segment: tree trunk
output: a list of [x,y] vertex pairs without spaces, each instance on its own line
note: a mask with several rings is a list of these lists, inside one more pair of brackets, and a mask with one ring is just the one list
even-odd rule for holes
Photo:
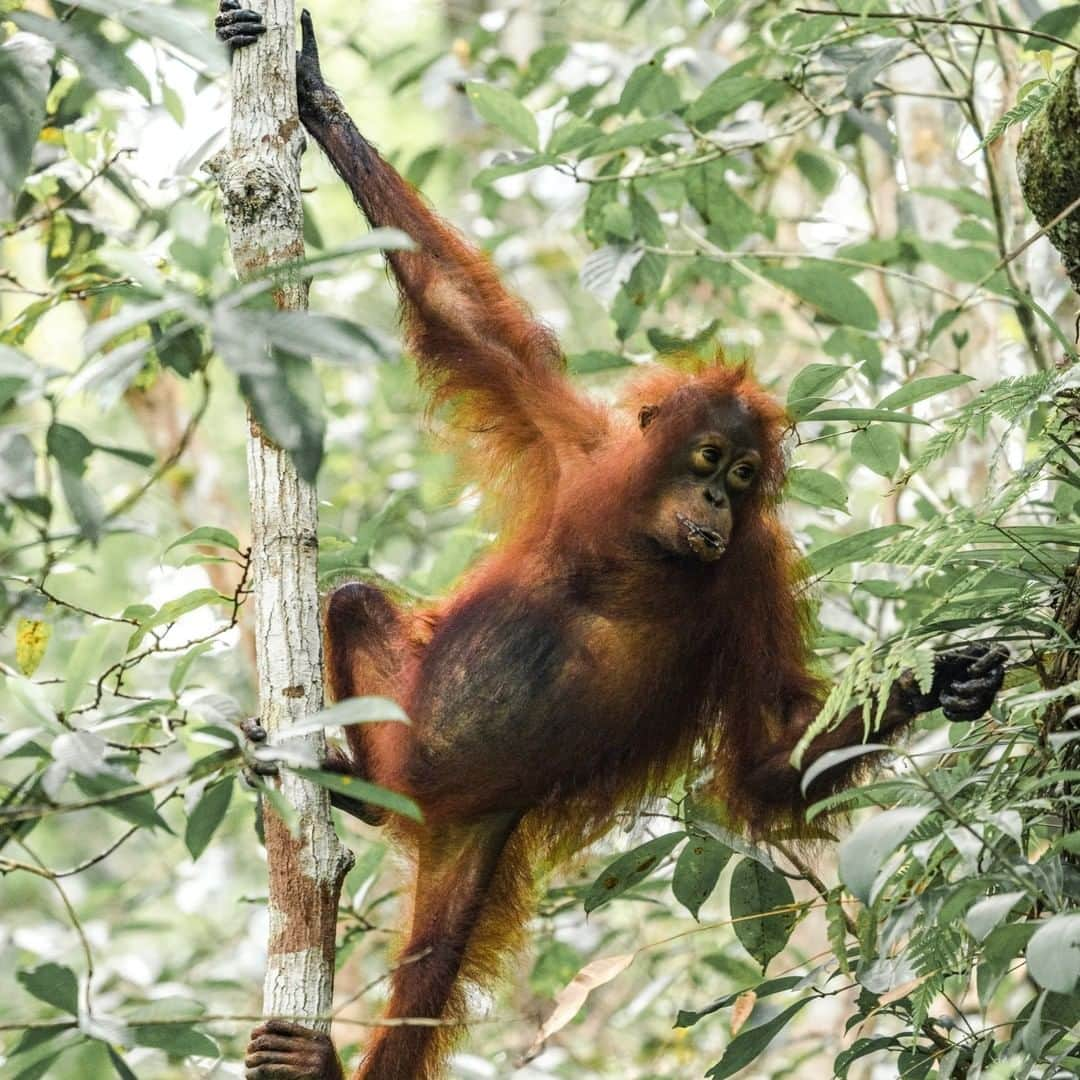
[[[322,707],[322,652],[316,572],[318,511],[315,488],[300,477],[287,453],[273,444],[249,415],[248,455],[256,645],[261,718],[272,744],[287,737],[289,726]],[[298,259],[304,254],[299,169],[304,140],[296,103],[294,7],[292,0],[254,0],[250,7],[263,13],[268,30],[256,44],[236,52],[232,70],[232,107],[229,150],[213,166],[222,189],[234,261],[241,279]],[[265,835],[268,864],[270,933],[263,1013],[305,1020],[327,1030],[333,990],[336,918],[341,886],[352,859],[335,834],[327,792],[282,769],[279,791],[296,812],[296,836],[270,807],[265,807]],[[279,283],[274,295],[279,309],[307,308],[307,283],[295,272]],[[292,741],[321,760],[326,750],[322,733]]]
[[[1058,251],[1074,288],[1080,292],[1080,208],[1075,208],[1080,194],[1080,59],[1062,76],[1045,109],[1026,127],[1018,147],[1018,171],[1025,200],[1039,223],[1045,227],[1073,207],[1047,234]],[[1075,641],[1080,634],[1080,557],[1066,570],[1055,604],[1054,619],[1065,641]],[[1044,683],[1049,689],[1064,686],[1080,678],[1080,651],[1063,648],[1044,659]],[[1077,702],[1074,696],[1055,702],[1044,717],[1047,730],[1080,730],[1080,718],[1068,715]],[[1061,813],[1064,833],[1080,830],[1080,807],[1075,800],[1080,785],[1067,780],[1062,787]],[[1080,412],[1075,395],[1059,398],[1057,404],[1062,416],[1066,442],[1073,443],[1080,428]],[[1064,748],[1063,765],[1066,770],[1080,770],[1080,741],[1073,741]],[[1073,863],[1080,863],[1080,856],[1071,852]],[[1066,357],[1061,364],[1072,362]]]

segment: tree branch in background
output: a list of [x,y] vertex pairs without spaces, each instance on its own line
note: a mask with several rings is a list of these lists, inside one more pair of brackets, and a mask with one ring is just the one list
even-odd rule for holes
[[[198,428],[208,404],[210,390],[203,373],[201,397],[190,414],[184,404],[182,384],[170,371],[162,370],[148,387],[131,387],[125,394],[125,400],[158,459],[158,465],[146,480],[108,511],[109,520],[133,506],[155,483],[164,481],[182,529],[190,530],[209,518],[240,537],[242,542],[248,530],[246,523],[238,524],[236,511],[219,478],[219,462],[198,437]],[[231,562],[208,562],[203,567],[212,586],[223,595],[234,595],[244,569]],[[249,613],[238,621],[240,641],[246,655],[254,664],[255,644],[251,618]],[[214,548],[199,544],[198,550],[209,555],[217,554]],[[182,457],[187,459],[187,469],[176,468]]]
[[1080,52],[1080,47],[1066,39],[1043,32],[1005,24],[964,18],[957,16],[938,16],[901,12],[860,12],[856,11],[804,8],[796,8],[797,13],[811,15],[832,15],[858,19],[871,19],[922,24],[940,25],[946,27],[954,27],[958,26],[996,31],[1044,40],[1069,49],[1074,52]]

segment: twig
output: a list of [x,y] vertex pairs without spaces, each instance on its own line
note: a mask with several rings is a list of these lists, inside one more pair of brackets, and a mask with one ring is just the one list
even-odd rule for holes
[[90,186],[107,173],[112,166],[122,157],[135,153],[135,148],[121,148],[113,153],[81,186],[71,192],[60,201],[25,219],[12,225],[0,232],[0,238],[6,238],[15,235],[47,220],[84,193]]
[[711,261],[732,263],[744,259],[776,260],[789,259],[824,262],[877,273],[938,294],[957,304],[961,299],[942,287],[935,285],[916,275],[878,264],[836,255],[821,255],[797,251],[750,250],[733,253],[712,246],[695,249],[674,249],[656,245],[644,245],[643,250],[675,258],[704,258]]
[[119,516],[140,500],[167,472],[175,466],[187,449],[207,409],[210,395],[210,384],[205,371],[200,372],[202,393],[201,399],[172,451],[162,460],[147,479],[122,498],[106,514],[104,520],[108,522]]
[[97,620],[139,626],[138,620],[121,616],[114,616],[102,614],[65,600],[59,597],[46,588],[43,583],[39,584],[29,578],[18,575],[0,575],[0,580],[8,580],[24,585],[37,592],[56,605]]
[[1044,236],[1053,228],[1080,208],[1080,195],[1064,209],[1043,226],[1029,236],[1014,249],[1006,253],[979,281],[974,284],[968,293],[958,304],[955,310],[958,314],[965,309],[993,276],[1016,259],[1033,244]]
[[91,988],[94,972],[94,958],[88,939],[79,917],[64,888],[57,879],[55,874],[47,868],[33,850],[29,848],[24,840],[18,839],[16,842],[37,865],[40,869],[40,875],[49,880],[57,892],[79,939],[83,951],[86,968],[86,981],[84,985],[84,1005],[87,1016],[92,1015]]
[[846,101],[842,106],[825,107],[824,114],[812,108],[785,127],[770,131],[767,135],[723,144],[712,142],[714,149],[691,158],[679,159],[612,175],[592,176],[584,175],[576,163],[562,163],[552,166],[559,172],[570,177],[576,182],[592,185],[630,181],[692,168],[726,157],[744,150],[755,149],[787,138],[797,133],[816,121],[846,112],[850,106]]
[[995,272],[1014,260],[1029,247],[1075,211],[1080,208],[1080,197],[1077,197],[1064,209],[1056,215],[1044,226],[1027,238],[1017,247],[1001,259],[984,281]]
[[[425,1017],[383,1017],[371,1019],[329,1015],[315,1017],[297,1014],[275,1014],[278,1019],[292,1020],[309,1026],[314,1022],[350,1024],[367,1028],[396,1027],[471,1027],[482,1024],[533,1023],[535,1017],[522,1015],[503,1017],[491,1016],[462,1019],[440,1019]],[[175,1017],[149,1017],[143,1020],[137,1016],[124,1016],[124,1026],[132,1028],[148,1025],[174,1025],[189,1026],[193,1024],[264,1022],[267,1018],[261,1014],[225,1013]],[[66,1019],[30,1020],[0,1023],[0,1032],[32,1030],[60,1030],[76,1027],[77,1020]]]
[[[136,833],[141,826],[133,825],[111,844],[96,855],[92,856],[80,863],[67,869],[53,872],[53,877],[57,879],[76,875],[101,862],[114,852]],[[155,804],[154,808],[158,810],[178,794],[180,788],[175,788]]]
[[[6,824],[40,819],[83,810],[101,807],[171,785],[175,785],[184,780],[190,775],[192,769],[187,769],[145,784],[135,784],[116,789],[96,797],[68,803],[56,804],[40,804],[10,808],[0,808],[0,823]],[[22,864],[13,869],[26,869]],[[224,759],[219,765],[225,765]],[[201,761],[193,764],[199,766]]]
[[[813,887],[823,900],[828,901],[830,890],[812,868],[795,852],[780,842],[773,842],[772,846],[782,853],[787,860],[798,870],[800,877]],[[839,911],[847,932],[857,940],[858,934],[855,922],[842,907],[838,904]]]
[[843,10],[796,8],[797,13],[812,15],[832,15],[858,19],[876,19],[950,26],[958,26],[1004,32],[1026,37],[1033,37],[1049,41],[1075,52],[1080,52],[1080,48],[1067,40],[1044,32],[1001,24],[975,20],[901,12],[897,13],[866,13]]

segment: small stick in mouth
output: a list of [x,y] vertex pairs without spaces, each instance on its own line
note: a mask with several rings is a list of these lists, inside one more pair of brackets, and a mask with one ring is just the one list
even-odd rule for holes
[[704,528],[682,513],[677,513],[676,517],[680,524],[687,530],[690,539],[699,539],[708,546],[721,551],[726,548],[726,541],[716,532]]

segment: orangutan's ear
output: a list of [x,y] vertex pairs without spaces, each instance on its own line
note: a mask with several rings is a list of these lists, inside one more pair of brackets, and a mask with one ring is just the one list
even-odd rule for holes
[[655,405],[645,405],[639,410],[638,417],[639,426],[643,432],[654,420],[660,411],[659,406]]

